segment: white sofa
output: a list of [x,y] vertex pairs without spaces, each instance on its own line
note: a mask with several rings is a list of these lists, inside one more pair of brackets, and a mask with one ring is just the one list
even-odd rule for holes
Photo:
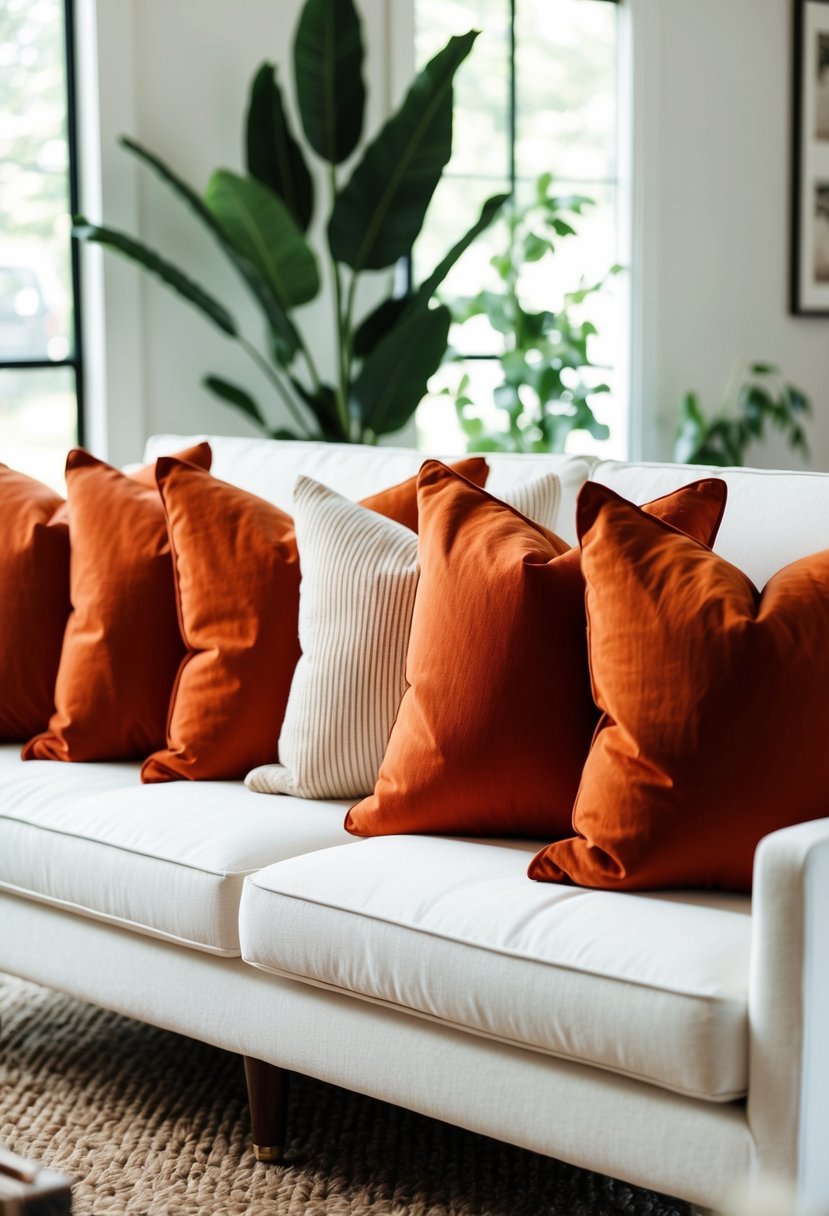
[[[803,1211],[829,1208],[829,818],[766,837],[756,854],[754,898],[700,893],[618,894],[532,883],[524,871],[539,842],[408,837],[355,840],[341,827],[346,804],[253,795],[239,783],[139,785],[137,764],[72,765],[19,761],[17,746],[0,747],[0,969],[281,1068],[305,1073],[537,1151],[711,1207],[725,1204],[734,1184],[780,1176],[795,1183]],[[789,560],[829,546],[829,476],[728,469],[729,501],[716,548],[760,583]],[[412,452],[212,437],[215,473],[290,510],[293,479],[301,471],[357,498],[414,473],[423,457]],[[575,494],[588,474],[640,503],[693,480],[696,470],[670,465],[597,464],[573,458],[492,456],[490,488],[495,492],[550,468],[560,473],[564,490],[558,531],[573,539]],[[166,435],[149,441],[147,459],[188,445],[192,439]]]

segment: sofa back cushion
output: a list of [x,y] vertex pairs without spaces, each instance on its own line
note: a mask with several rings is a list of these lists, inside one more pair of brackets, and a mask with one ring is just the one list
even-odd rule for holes
[[[390,447],[214,436],[209,439],[214,453],[213,474],[219,478],[249,491],[291,513],[293,489],[297,476],[303,475],[318,481],[354,502],[415,476],[429,455],[454,463],[458,457]],[[538,478],[547,473],[555,473],[561,484],[561,502],[557,530],[570,544],[575,542],[575,505],[577,493],[595,463],[595,459],[552,454],[485,453],[490,472],[486,488],[499,498],[518,485]],[[145,453],[147,461],[170,454],[202,437],[159,435],[149,438]]]
[[763,587],[772,575],[788,563],[829,546],[829,474],[740,468],[710,469],[669,464],[640,464],[607,461],[597,464],[590,477],[638,505],[672,491],[689,480],[689,475],[722,477],[728,488],[728,506],[713,550],[745,573],[757,587]]

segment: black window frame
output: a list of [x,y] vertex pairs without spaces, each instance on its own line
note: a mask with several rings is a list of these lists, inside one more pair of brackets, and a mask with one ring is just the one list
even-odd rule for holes
[[[79,243],[75,237],[70,236],[70,260],[72,299],[72,340],[69,354],[61,360],[43,359],[29,359],[11,360],[0,358],[0,372],[9,370],[20,371],[52,370],[70,367],[74,374],[76,405],[76,433],[78,446],[82,446],[85,438],[84,375],[82,328],[82,300]],[[72,217],[79,212],[79,178],[77,124],[77,105],[74,0],[63,0],[65,77],[66,85],[66,129],[68,156],[69,212]]]

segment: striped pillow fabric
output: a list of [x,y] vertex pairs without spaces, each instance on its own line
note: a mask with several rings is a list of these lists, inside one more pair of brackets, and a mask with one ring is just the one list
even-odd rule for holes
[[[302,573],[299,613],[299,635],[302,655],[295,671],[279,741],[279,763],[260,766],[247,775],[246,784],[255,792],[293,795],[306,798],[357,798],[373,790],[405,686],[406,655],[419,570],[417,536],[409,529],[343,497],[308,477],[299,477],[294,494],[295,525]],[[559,478],[549,474],[514,488],[504,499],[527,517],[552,530],[555,526],[560,494]]]

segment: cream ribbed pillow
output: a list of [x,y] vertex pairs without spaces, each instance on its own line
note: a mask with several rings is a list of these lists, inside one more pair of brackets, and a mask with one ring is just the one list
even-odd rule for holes
[[[245,783],[256,792],[288,794],[306,798],[356,798],[372,791],[405,687],[405,662],[418,576],[418,539],[409,529],[347,499],[308,477],[299,477],[294,491],[294,519],[302,573],[299,613],[299,635],[302,653],[294,675],[278,745],[279,764],[263,765],[249,772]],[[511,489],[504,499],[527,517],[553,530],[561,492],[558,476],[549,474]]]

